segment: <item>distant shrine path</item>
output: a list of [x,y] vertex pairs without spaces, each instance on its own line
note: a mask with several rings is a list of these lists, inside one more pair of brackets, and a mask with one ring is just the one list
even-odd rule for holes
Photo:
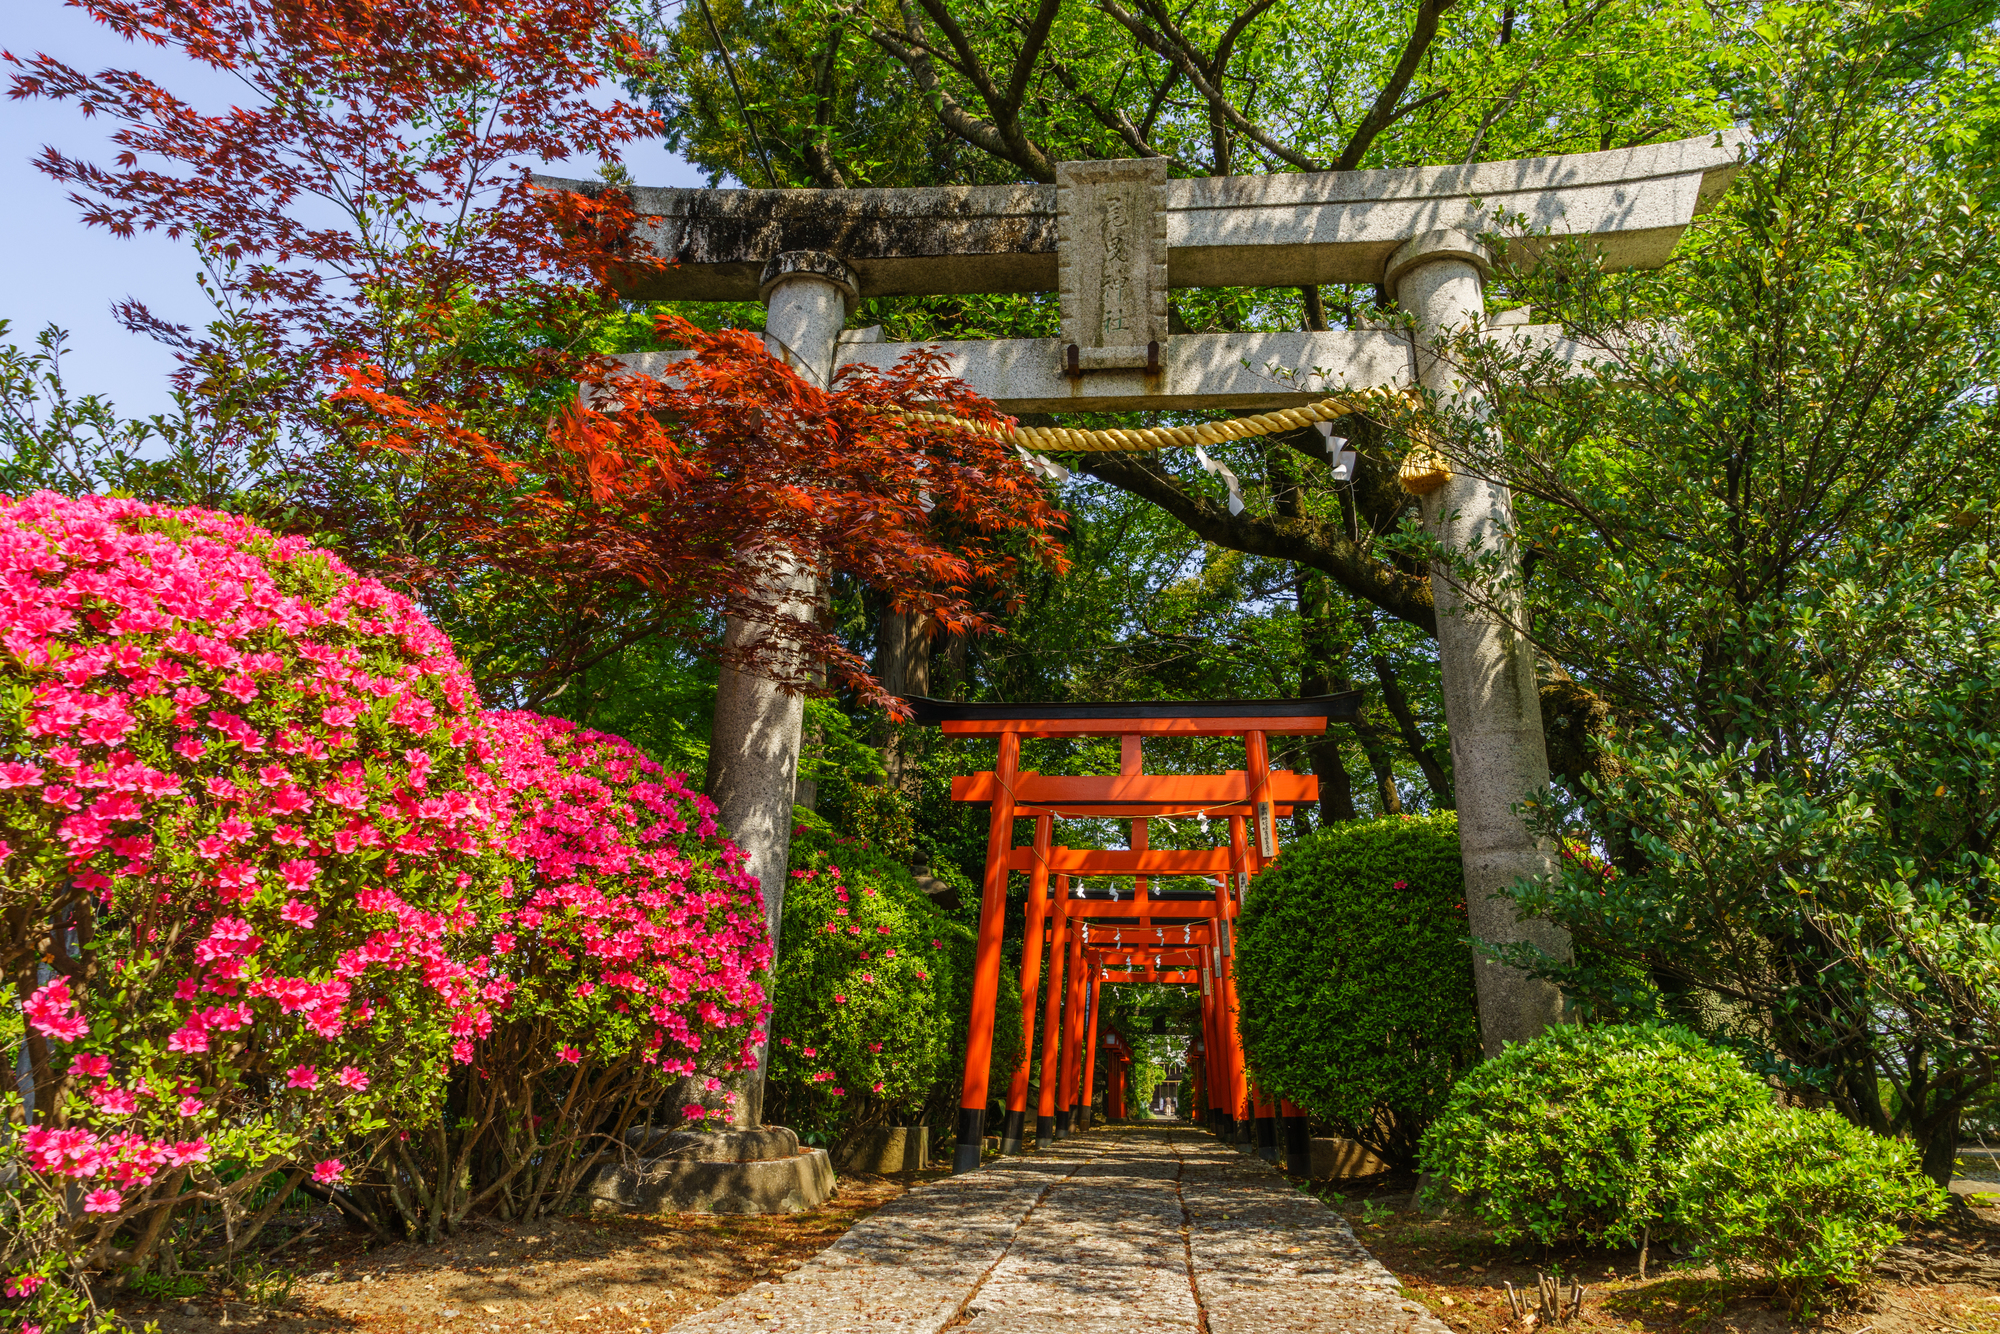
[[1269,1164],[1184,1124],[1105,1126],[1031,1155],[1000,1159],[984,1169],[918,1187],[866,1219],[804,1267],[676,1325],[672,1334],[925,1334],[951,1329],[999,1334],[1448,1334],[1441,1322],[1399,1294],[1398,1281],[1358,1243],[1343,1218],[1299,1190]]

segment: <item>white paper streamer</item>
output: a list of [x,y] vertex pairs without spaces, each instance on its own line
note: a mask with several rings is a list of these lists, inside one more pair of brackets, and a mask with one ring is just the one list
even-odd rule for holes
[[1016,442],[1015,447],[1024,465],[1030,471],[1058,484],[1066,483],[1071,477],[1070,471],[1045,456],[1032,453]]
[[1201,445],[1197,444],[1195,450],[1197,460],[1204,469],[1224,480],[1228,490],[1228,508],[1232,516],[1243,514],[1245,508],[1238,478],[1228,467],[1212,459]]
[[1343,482],[1353,480],[1357,456],[1355,452],[1346,449],[1347,439],[1333,435],[1331,422],[1317,422],[1316,426],[1323,438],[1334,480]]

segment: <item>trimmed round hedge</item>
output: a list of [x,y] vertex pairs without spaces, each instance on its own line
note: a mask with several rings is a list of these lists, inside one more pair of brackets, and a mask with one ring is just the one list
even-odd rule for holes
[[1679,1026],[1554,1027],[1532,1041],[1516,1044],[1466,1074],[1423,1140],[1422,1163],[1442,1191],[1458,1195],[1504,1244],[1526,1236],[1548,1246],[1573,1241],[1606,1246],[1633,1245],[1662,1212],[1675,1172],[1698,1135],[1766,1111],[1769,1091],[1732,1056]]
[[1479,1038],[1456,817],[1445,813],[1427,817],[1395,817],[1333,826],[1287,846],[1273,866],[1255,880],[1241,920],[1236,975],[1247,1061],[1265,1091],[1287,1098],[1398,1165],[1414,1160],[1420,1135],[1443,1105],[1458,1074],[1479,1057]]
[[1676,1174],[1673,1216],[1702,1259],[1712,1260],[1726,1280],[1761,1274],[1772,1282],[1795,1317],[1807,1317],[1841,1301],[1868,1280],[1873,1265],[1904,1236],[1898,1220],[1933,1218],[1945,1208],[1946,1194],[1922,1174],[1916,1153],[1907,1141],[1873,1134],[1827,1109],[1774,1108],[1706,1132],[1692,1143]]

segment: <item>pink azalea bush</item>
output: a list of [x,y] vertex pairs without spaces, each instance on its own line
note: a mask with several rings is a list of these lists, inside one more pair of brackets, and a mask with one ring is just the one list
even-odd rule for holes
[[[863,846],[802,827],[794,840],[786,899],[784,948],[777,970],[766,1110],[773,1119],[827,1143],[873,1125],[948,1116],[960,1089],[975,933],[934,906],[899,861]],[[1004,1090],[1022,1052],[1017,962],[1003,968],[994,1039],[993,1088]]]
[[523,868],[480,937],[510,991],[497,1005],[496,1022],[453,1085],[454,1128],[427,1146],[396,1145],[396,1166],[432,1184],[419,1198],[393,1191],[386,1177],[370,1192],[354,1191],[373,1211],[396,1212],[405,1231],[436,1236],[477,1210],[527,1218],[564,1203],[597,1160],[616,1152],[626,1131],[661,1116],[679,1119],[668,1097],[690,1079],[710,1093],[731,1073],[752,1064],[769,1007],[761,979],[772,957],[758,885],[745,869],[743,852],[716,830],[714,804],[622,739],[528,712],[487,715],[489,761],[497,783],[515,796],[505,846]]
[[47,1311],[75,1284],[38,1282],[103,1266],[117,1237],[121,1264],[142,1269],[179,1205],[194,1199],[229,1222],[231,1253],[249,1243],[270,1213],[246,1204],[274,1173],[339,1197],[408,1172],[412,1151],[440,1140],[444,1095],[535,1082],[539,1101],[504,1098],[488,1109],[529,1159],[565,1121],[597,1129],[578,1081],[638,1070],[659,1087],[695,1067],[723,1072],[742,1061],[765,1011],[754,973],[769,962],[756,886],[700,801],[621,742],[519,714],[488,718],[450,644],[408,601],[299,538],[277,537],[236,516],[114,499],[41,495],[0,503],[0,667],[10,688],[0,699],[0,954],[19,1011],[32,1091],[7,1093],[19,1132],[12,1219],[0,1241],[0,1272]]
[[68,499],[45,493],[0,506],[1,664],[10,687],[0,711],[0,864],[9,911],[4,966],[25,1014],[33,1116],[20,1141],[27,1176],[56,1199],[73,1183],[84,1191],[88,1260],[98,1258],[122,1219],[186,1188],[238,1199],[268,1173],[306,1160],[312,1147],[390,1117],[419,1115],[441,1086],[443,1067],[491,1029],[492,961],[454,949],[508,868],[492,844],[496,780],[470,749],[479,732],[476,693],[448,643],[407,601],[297,538],[278,538],[235,516],[103,498]]

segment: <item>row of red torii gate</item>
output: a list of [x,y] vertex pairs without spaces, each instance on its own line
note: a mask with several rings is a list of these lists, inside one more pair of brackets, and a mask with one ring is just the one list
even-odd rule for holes
[[[1351,693],[1291,700],[1168,702],[1105,705],[957,703],[909,698],[918,723],[937,724],[946,735],[996,737],[999,757],[993,770],[953,780],[953,799],[991,806],[954,1171],[979,1168],[986,1135],[989,1081],[1010,872],[1025,872],[1029,886],[1021,967],[1023,1056],[1006,1091],[1000,1151],[1019,1154],[1024,1141],[1044,951],[1050,974],[1039,1027],[1041,1067],[1034,1136],[1039,1148],[1089,1125],[1099,1050],[1108,1050],[1107,1114],[1122,1118],[1133,1051],[1124,1034],[1098,1031],[1101,989],[1109,983],[1159,983],[1200,987],[1200,1025],[1189,1049],[1189,1088],[1182,1105],[1226,1135],[1252,1120],[1259,1149],[1275,1156],[1281,1128],[1288,1166],[1303,1172],[1309,1150],[1305,1113],[1255,1087],[1246,1069],[1239,1027],[1234,926],[1257,874],[1278,856],[1278,821],[1318,797],[1316,777],[1270,768],[1268,737],[1324,734],[1329,721],[1353,718],[1359,696]],[[1021,742],[1028,737],[1118,737],[1121,769],[1116,775],[1056,776],[1020,769]],[[1147,737],[1241,737],[1245,767],[1220,774],[1147,774],[1143,748]],[[1228,823],[1227,847],[1155,850],[1148,846],[1149,820],[1195,816]],[[1057,817],[1129,821],[1127,849],[1075,849],[1051,845]],[[1207,878],[1213,890],[1154,888],[1153,877]],[[1086,876],[1132,878],[1132,893],[1077,884]],[[1031,843],[1016,846],[1016,821],[1033,820]]]

